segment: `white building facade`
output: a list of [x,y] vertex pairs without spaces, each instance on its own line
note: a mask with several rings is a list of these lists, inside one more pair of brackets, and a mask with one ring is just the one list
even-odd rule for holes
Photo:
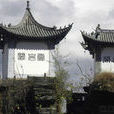
[[51,76],[50,65],[50,58],[52,58],[51,55],[50,51],[54,49],[56,44],[58,44],[67,34],[70,30],[72,26],[72,24],[62,29],[57,29],[54,27],[47,27],[40,24],[34,19],[30,11],[29,4],[28,0],[27,3],[27,7],[23,18],[21,22],[15,26],[11,26],[6,27],[2,25],[0,27],[0,40],[1,38],[0,44],[1,46],[0,47],[3,51],[3,57],[2,62],[3,60],[2,67],[2,78],[13,78],[14,76],[17,78],[25,78],[28,76],[43,77],[44,75]]
[[[50,76],[50,64],[49,59],[51,62],[50,58],[51,54],[50,55],[50,51],[47,46],[44,42],[19,42],[18,44],[17,42],[16,48],[12,49],[7,48],[5,52],[6,52],[7,52],[7,56],[6,53],[3,54],[3,59],[5,62],[6,65],[6,62],[8,62],[5,68],[3,63],[4,66],[3,67],[4,74],[6,73],[6,69],[8,69],[8,74],[5,74],[9,76],[7,77],[13,78],[15,76],[19,78],[26,78],[28,76],[44,76],[45,72],[46,74],[46,75]],[[9,58],[4,58],[7,57]],[[5,60],[7,59],[8,61]]]
[[86,32],[82,32],[83,40],[84,38],[84,43],[82,43],[82,45],[87,51],[88,49],[90,53],[93,57],[95,62],[94,63],[94,68],[95,66],[94,73],[95,75],[102,72],[113,72],[114,74],[114,30],[101,29],[99,24],[98,27],[97,27],[95,32],[93,32],[90,34],[84,33]]

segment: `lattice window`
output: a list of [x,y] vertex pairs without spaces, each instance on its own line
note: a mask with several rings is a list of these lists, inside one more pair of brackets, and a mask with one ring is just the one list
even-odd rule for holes
[[18,60],[25,60],[25,53],[18,53]]
[[45,55],[40,53],[39,55],[38,53],[37,60],[40,61],[44,61],[45,59]]
[[110,56],[104,56],[103,58],[103,62],[110,62],[111,60]]
[[28,54],[28,60],[32,61],[36,61],[36,54]]

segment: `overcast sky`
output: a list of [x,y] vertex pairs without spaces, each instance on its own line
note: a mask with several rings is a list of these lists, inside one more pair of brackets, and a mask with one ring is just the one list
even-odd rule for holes
[[[87,68],[90,68],[92,64],[92,56],[89,55],[89,52],[84,52],[84,49],[81,47],[79,42],[83,41],[82,37],[80,33],[80,30],[84,30],[90,32],[91,32],[96,28],[97,24],[101,24],[101,28],[105,28],[114,29],[114,0],[30,0],[30,5],[31,11],[36,20],[40,23],[47,26],[52,26],[56,25],[59,29],[60,26],[64,27],[64,25],[68,25],[69,24],[74,23],[72,30],[70,31],[65,40],[64,40],[60,43],[60,47],[61,51],[64,55],[70,55],[71,61],[71,63],[75,63],[78,60],[80,62],[81,66],[90,66]],[[0,0],[0,22],[7,24],[10,23],[13,25],[17,24],[22,18],[23,17],[26,6],[26,0]],[[76,69],[75,64],[73,64],[71,68],[74,68],[71,70],[75,73],[74,74],[77,72],[77,67]],[[88,69],[83,68],[86,70]]]

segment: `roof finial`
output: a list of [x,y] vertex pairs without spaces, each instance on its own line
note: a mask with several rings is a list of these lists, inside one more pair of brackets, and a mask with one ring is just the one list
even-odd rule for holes
[[101,31],[100,24],[98,24],[96,28],[96,33],[99,33]]
[[27,1],[27,9],[31,9],[28,7],[30,6],[29,3],[31,2]]

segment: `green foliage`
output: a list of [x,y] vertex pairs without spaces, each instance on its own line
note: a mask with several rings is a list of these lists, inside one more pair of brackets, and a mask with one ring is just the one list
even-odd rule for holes
[[57,106],[57,110],[58,114],[62,114],[61,111],[61,104],[63,100],[64,99],[68,99],[66,100],[71,102],[72,98],[72,91],[68,91],[67,89],[67,85],[65,81],[67,76],[68,76],[68,72],[63,69],[60,69],[59,71],[55,73],[56,75],[54,86],[55,88],[55,93]]
[[[31,108],[33,109],[34,105],[30,105],[31,103],[34,104],[34,98],[33,94],[35,93],[31,92],[32,91],[31,84],[29,81],[25,80],[8,79],[5,80],[3,80],[0,86],[1,89],[2,85],[5,89],[1,91],[0,90],[1,100],[1,110],[3,113],[4,114],[8,114],[6,113],[11,114],[19,113],[23,114],[27,113],[31,113],[30,107]],[[32,98],[31,96],[32,94]]]
[[47,107],[51,107],[49,106],[54,105],[55,101],[53,93],[54,89],[53,85],[54,81],[54,78],[46,77],[45,78],[41,77],[28,77],[28,79],[24,80],[11,79],[3,80],[0,85],[0,111],[1,111],[4,113],[2,114],[15,114],[17,112],[21,114],[35,114],[39,112],[42,108]]
[[[69,74],[67,70],[65,69],[68,64],[69,66],[69,64],[66,60],[65,62],[65,58],[59,55],[58,50],[59,49],[57,49],[54,54],[54,55],[52,54],[54,60],[55,72],[55,83],[54,81],[55,93],[57,106],[57,110],[58,114],[61,114],[61,104],[63,100],[64,99],[68,99],[66,100],[71,101],[72,99],[72,90],[71,86],[72,87],[67,81],[68,77],[69,79]],[[70,91],[66,90],[70,87],[71,90]]]
[[56,96],[56,100],[58,103],[62,103],[61,102],[63,98],[67,99],[65,98],[67,97],[69,92],[68,91],[66,88],[66,82],[65,84],[66,76],[69,74],[63,69],[59,70],[61,71],[56,72],[55,86]]

